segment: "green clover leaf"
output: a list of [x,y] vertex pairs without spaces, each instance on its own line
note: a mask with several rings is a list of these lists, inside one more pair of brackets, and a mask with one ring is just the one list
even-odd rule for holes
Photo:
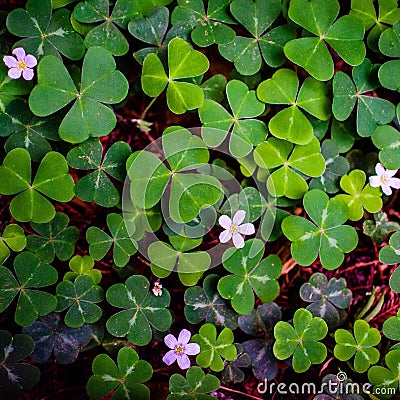
[[294,27],[290,25],[282,25],[268,30],[281,13],[282,5],[280,0],[233,0],[230,6],[230,11],[235,18],[253,37],[236,36],[232,42],[227,44],[220,44],[218,48],[221,55],[228,60],[234,63],[236,70],[243,75],[251,75],[255,74],[261,69],[263,59],[269,67],[279,67],[284,63],[285,59],[283,52],[283,45],[296,37],[296,32]]
[[308,215],[313,222],[298,216],[291,216],[286,218],[282,223],[282,228],[283,232],[288,239],[292,241],[291,246],[291,253],[296,262],[301,265],[309,265],[314,262],[319,254],[321,264],[324,268],[332,270],[338,268],[344,260],[344,254],[352,251],[357,246],[358,240],[358,235],[354,228],[348,225],[342,225],[348,218],[348,207],[343,201],[336,198],[330,200],[327,194],[320,190],[315,189],[306,193],[303,200],[304,207]]
[[334,350],[334,354],[336,358],[342,361],[347,361],[355,355],[354,362],[354,368],[357,372],[362,373],[367,371],[371,365],[376,363],[379,361],[380,355],[379,351],[374,347],[381,342],[381,336],[379,332],[376,328],[371,328],[367,322],[363,320],[356,320],[354,324],[354,337],[349,331],[342,329],[335,330],[335,339],[336,343]]
[[108,176],[108,175],[122,182],[124,181],[126,174],[126,159],[131,155],[131,150],[128,144],[122,141],[116,142],[111,146],[103,157],[103,147],[98,138],[91,138],[70,150],[67,155],[67,161],[72,168],[83,170],[95,170],[78,181],[75,186],[75,193],[77,197],[84,201],[90,202],[92,201],[104,207],[112,207],[119,203],[120,199],[120,194]]
[[54,207],[43,195],[45,195],[57,201],[64,202],[71,200],[74,194],[74,183],[72,178],[68,173],[68,166],[64,157],[59,153],[53,151],[46,154],[42,160],[36,173],[33,183],[31,183],[31,159],[28,150],[18,148],[9,152],[3,160],[3,164],[0,168],[0,194],[15,195],[10,204],[10,212],[16,220],[23,222],[45,223],[53,219],[56,213]]
[[10,224],[5,227],[3,232],[0,236],[0,265],[4,263],[4,262],[10,255],[10,250],[17,252],[21,251],[25,248],[26,244],[26,239],[25,234],[23,228],[18,225],[14,224]]
[[217,332],[216,328],[213,324],[207,323],[200,327],[199,333],[193,336],[192,342],[200,344],[200,354],[196,356],[196,361],[199,366],[205,368],[209,367],[213,371],[219,372],[223,370],[224,366],[223,358],[224,359],[231,361],[236,358],[237,352],[236,348],[233,343],[234,341],[234,336],[232,330],[228,328],[224,328],[217,337]]
[[93,375],[89,379],[87,383],[87,392],[91,399],[99,399],[104,397],[113,392],[111,399],[124,399],[129,400],[133,399],[142,400],[146,400],[150,399],[150,392],[148,388],[141,383],[148,381],[151,377],[153,372],[151,365],[146,361],[140,360],[136,351],[130,347],[123,347],[118,351],[117,361],[118,367],[115,363],[107,354],[98,354],[93,361],[92,366]]
[[28,0],[25,9],[19,8],[13,10],[7,17],[7,28],[13,35],[26,38],[15,42],[14,47],[23,47],[27,54],[33,54],[38,58],[48,55],[56,56],[61,61],[60,53],[66,57],[75,60],[81,59],[85,51],[85,47],[82,38],[76,33],[71,24],[70,19],[70,12],[64,8],[56,11],[52,14],[52,6],[50,0]]
[[209,69],[209,63],[207,57],[198,51],[191,48],[189,44],[182,39],[178,37],[171,40],[168,45],[168,61],[169,75],[166,74],[160,59],[156,54],[149,54],[144,61],[141,79],[143,91],[150,97],[156,97],[162,93],[167,85],[167,103],[170,110],[176,114],[180,114],[184,113],[188,110],[196,109],[202,105],[204,98],[204,94],[201,88],[194,84],[179,80],[194,77],[201,75]]
[[331,79],[334,73],[334,66],[332,58],[327,48],[326,43],[333,48],[344,61],[349,64],[355,66],[361,64],[365,57],[366,51],[365,45],[363,41],[364,33],[364,25],[360,19],[351,15],[345,15],[336,20],[340,8],[338,0],[291,0],[288,14],[290,19],[302,27],[313,35],[292,40],[284,45],[284,53],[289,60],[302,67],[312,76],[318,80],[325,81]]
[[199,113],[200,119],[203,125],[202,133],[202,137],[205,143],[211,147],[218,147],[225,139],[230,132],[229,149],[230,153],[236,158],[240,158],[245,156],[253,150],[253,146],[260,144],[267,137],[267,129],[265,123],[254,118],[264,113],[265,105],[257,99],[255,91],[250,91],[245,83],[238,80],[231,80],[226,87],[227,98],[232,111],[232,115],[222,106],[217,102],[213,100],[205,100],[203,104],[199,109]]
[[122,337],[127,336],[128,340],[132,343],[139,346],[143,346],[149,343],[152,338],[152,327],[159,331],[165,332],[170,326],[172,322],[172,316],[168,308],[170,301],[170,294],[166,289],[162,289],[162,296],[156,296],[149,292],[149,282],[143,275],[135,275],[128,278],[124,284],[120,283],[112,285],[107,291],[106,296],[107,300],[110,304],[124,310],[115,314],[108,319],[106,324],[108,332],[117,337]]
[[29,98],[29,105],[33,113],[38,116],[48,116],[63,108],[72,102],[72,106],[62,121],[58,131],[61,139],[73,143],[80,143],[92,136],[104,136],[110,133],[116,124],[116,118],[114,113],[108,105],[118,103],[126,97],[128,90],[128,82],[122,73],[116,70],[116,64],[111,54],[104,47],[91,47],[86,54],[83,61],[80,90],[78,90],[67,69],[61,60],[53,56],[45,56],[38,65],[38,83],[32,91]]
[[[396,264],[400,262],[400,232],[395,232],[390,238],[389,245],[383,247],[379,252],[379,259],[382,263],[391,265],[392,264]],[[389,283],[391,288],[396,292],[400,293],[400,268],[396,268],[392,274]]]
[[71,270],[65,273],[63,280],[73,280],[80,275],[89,276],[93,279],[94,283],[98,284],[101,280],[102,276],[101,271],[96,269],[93,269],[94,265],[94,259],[90,256],[86,255],[84,256],[80,256],[76,255],[69,262],[69,266]]
[[[4,112],[4,109],[12,100],[17,98],[17,96],[22,95],[28,94],[32,88],[33,82],[19,79],[16,80],[9,77],[8,72],[9,68],[2,62],[0,65],[0,100],[2,104],[1,112]],[[2,118],[1,122],[4,123]]]
[[395,232],[400,230],[400,224],[393,221],[389,221],[387,214],[381,211],[376,212],[378,213],[374,213],[374,220],[365,220],[363,224],[363,232],[372,239],[375,243],[380,244],[387,239],[386,238],[390,233]]
[[377,128],[372,136],[372,141],[375,146],[379,149],[379,159],[384,166],[389,169],[396,169],[400,168],[400,154],[399,150],[400,146],[400,132],[393,127],[388,125],[384,125]]
[[386,337],[392,340],[395,340],[400,341],[400,308],[397,312],[397,315],[391,317],[384,322],[383,327],[383,332]]
[[293,319],[293,326],[286,322],[280,321],[275,325],[274,334],[276,340],[273,347],[273,352],[276,358],[283,361],[293,355],[292,365],[295,372],[299,373],[307,371],[312,364],[321,364],[326,358],[327,354],[327,350],[324,344],[318,342],[326,336],[328,328],[324,320],[318,317],[313,317],[311,313],[307,309],[300,308],[295,313]]
[[18,297],[18,302],[15,313],[15,321],[18,325],[25,326],[33,323],[39,316],[46,315],[55,310],[57,303],[57,299],[49,293],[36,289],[52,285],[57,282],[58,275],[56,270],[51,265],[41,262],[33,253],[25,252],[15,256],[14,264],[15,276],[6,267],[0,266],[0,281],[2,284],[0,294],[0,313],[7,309],[17,295]]
[[225,276],[220,279],[218,285],[218,290],[223,298],[230,299],[233,309],[240,314],[248,314],[254,307],[254,291],[258,297],[263,302],[269,302],[275,299],[279,292],[279,285],[277,281],[280,275],[282,267],[282,263],[279,257],[273,254],[261,261],[264,251],[264,245],[262,241],[258,239],[252,239],[247,241],[242,249],[231,248],[225,251],[223,255],[223,264],[225,269],[233,274]]

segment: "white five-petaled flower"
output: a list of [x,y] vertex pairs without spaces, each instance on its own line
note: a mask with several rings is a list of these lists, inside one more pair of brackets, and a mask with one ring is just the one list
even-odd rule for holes
[[381,163],[378,163],[375,168],[377,175],[369,177],[369,182],[372,187],[381,187],[383,192],[387,195],[392,195],[392,188],[399,189],[400,187],[400,179],[394,177],[398,170],[390,170],[383,167]]
[[165,344],[171,349],[164,355],[163,360],[168,366],[175,362],[177,359],[178,366],[182,369],[188,369],[190,366],[190,361],[188,355],[196,355],[200,353],[200,346],[196,343],[188,343],[191,337],[191,333],[187,330],[183,329],[180,333],[177,340],[172,334],[168,334],[164,339]]
[[154,283],[154,287],[152,289],[153,294],[156,296],[161,296],[162,294],[162,284],[158,281]]
[[34,56],[30,54],[26,55],[25,50],[21,47],[13,49],[12,53],[17,57],[8,56],[4,56],[3,60],[6,66],[10,68],[8,72],[8,76],[13,79],[18,79],[22,75],[25,80],[30,80],[34,77],[34,72],[32,68],[37,65],[37,60]]
[[244,239],[242,235],[251,235],[255,233],[255,229],[253,223],[248,223],[242,224],[245,218],[246,212],[243,210],[238,210],[235,214],[232,219],[226,215],[222,215],[219,219],[219,223],[225,230],[220,234],[219,239],[221,243],[226,243],[232,239],[235,247],[239,249],[244,247]]

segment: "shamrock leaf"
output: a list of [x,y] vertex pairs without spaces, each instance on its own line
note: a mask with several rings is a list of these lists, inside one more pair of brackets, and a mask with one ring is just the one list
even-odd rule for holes
[[379,159],[386,168],[394,170],[400,168],[400,154],[399,150],[400,146],[400,132],[393,127],[388,125],[384,125],[377,128],[372,136],[372,141],[375,146],[379,149]]
[[[2,62],[0,65],[0,100],[2,104],[1,111],[4,112],[6,106],[13,100],[17,98],[17,96],[22,95],[28,94],[31,90],[33,83],[32,81],[27,81],[23,79],[13,79],[8,76],[8,72],[9,68]],[[6,125],[4,127],[4,117],[1,117],[0,116],[3,130]],[[8,121],[8,130],[10,125],[13,121]],[[4,132],[0,135],[3,136]]]
[[73,60],[77,60],[81,59],[85,51],[85,47],[82,39],[74,30],[70,21],[70,12],[65,8],[58,10],[52,14],[51,0],[28,0],[25,9],[19,8],[13,10],[7,17],[7,28],[13,35],[25,38],[14,43],[14,47],[23,47],[27,53],[33,54],[38,58],[47,55],[57,56],[61,62],[60,52],[64,56]]
[[107,215],[107,225],[112,236],[106,233],[102,230],[96,227],[89,227],[86,233],[86,238],[89,244],[89,252],[91,257],[95,260],[99,260],[103,259],[113,245],[113,255],[114,263],[119,267],[124,267],[129,261],[131,255],[135,254],[137,249],[135,244],[129,236],[128,232],[127,232],[123,218],[120,214],[111,213]]
[[203,288],[196,286],[188,288],[185,292],[184,300],[185,302],[184,314],[189,323],[196,324],[204,320],[208,323],[212,323],[217,326],[225,326],[231,329],[235,329],[237,326],[237,316],[230,307],[227,301],[222,298],[218,293],[217,289],[218,277],[216,274],[211,274],[206,277],[203,282]]
[[31,183],[31,159],[28,151],[24,149],[14,149],[7,154],[0,169],[0,194],[5,194],[10,195],[17,194],[12,200],[10,204],[10,212],[16,220],[23,222],[31,221],[37,223],[43,223],[48,222],[53,219],[56,213],[54,207],[42,194],[58,201],[65,202],[71,200],[74,194],[74,182],[70,175],[68,175],[68,167],[65,159],[61,154],[53,151],[46,154],[42,160],[36,173],[33,183]]
[[332,109],[334,117],[340,121],[346,120],[350,115],[357,102],[357,131],[360,136],[365,137],[371,136],[379,125],[389,123],[393,118],[395,114],[395,106],[388,100],[365,94],[379,87],[379,82],[376,75],[378,66],[373,64],[366,58],[362,64],[354,68],[352,72],[353,81],[348,75],[341,71],[335,74],[333,81],[333,98]]
[[338,0],[291,0],[288,14],[290,19],[312,34],[311,38],[307,36],[301,38],[292,40],[284,45],[284,54],[291,61],[305,69],[310,75],[319,80],[326,81],[332,78],[334,71],[334,63],[326,45],[326,43],[333,48],[344,61],[349,64],[355,66],[361,64],[364,59],[366,52],[365,46],[363,41],[364,31],[364,27],[362,21],[358,18],[351,15],[345,15],[336,20],[339,13],[340,6]]
[[90,138],[78,146],[71,149],[67,155],[67,161],[72,168],[83,170],[95,170],[83,178],[76,182],[75,191],[77,197],[84,201],[92,201],[104,207],[112,207],[119,203],[120,197],[119,193],[109,178],[108,175],[122,182],[125,178],[126,174],[126,161],[131,153],[129,145],[125,142],[116,142],[109,148],[104,157],[102,157],[103,148],[101,142],[96,138]]
[[79,230],[74,226],[68,227],[69,218],[66,214],[58,212],[50,222],[41,224],[31,223],[31,228],[40,235],[30,235],[27,239],[27,249],[35,253],[42,262],[50,263],[54,261],[55,255],[61,260],[65,261],[71,258],[75,250],[75,244],[79,237]]
[[301,265],[309,265],[314,262],[319,254],[321,264],[324,268],[332,270],[338,268],[344,260],[344,254],[354,250],[358,242],[358,237],[357,233],[353,227],[346,225],[342,225],[348,218],[348,207],[344,202],[336,198],[330,199],[322,190],[314,189],[305,194],[303,202],[305,210],[313,222],[308,221],[304,218],[297,216],[291,216],[285,219],[282,223],[282,228],[283,232],[288,239],[292,241],[291,246],[291,253],[296,262]]
[[72,258],[69,262],[69,266],[71,271],[65,273],[63,280],[73,280],[77,277],[81,275],[85,276],[89,276],[93,279],[94,283],[98,284],[101,280],[102,276],[101,271],[96,269],[93,269],[94,265],[94,261],[92,257],[87,255],[83,256],[79,256],[77,255]]
[[300,308],[295,313],[293,319],[293,326],[286,322],[280,321],[275,325],[274,334],[276,341],[273,347],[273,351],[276,358],[283,360],[288,358],[293,355],[292,365],[295,372],[299,373],[307,371],[312,364],[319,364],[323,362],[327,355],[327,350],[324,344],[318,342],[325,337],[328,331],[325,321],[318,317],[313,317],[310,311]]
[[102,309],[94,303],[102,302],[104,296],[103,289],[95,283],[90,276],[80,275],[75,280],[73,283],[69,280],[65,280],[59,283],[56,290],[58,303],[56,311],[63,311],[68,309],[64,319],[66,325],[72,328],[76,328],[80,327],[86,323],[93,323],[99,320],[102,314]]
[[356,169],[351,171],[348,175],[345,175],[341,178],[340,183],[341,188],[348,194],[340,194],[336,196],[339,199],[343,200],[347,205],[349,209],[349,219],[353,221],[360,220],[363,216],[363,209],[371,213],[374,213],[378,211],[382,208],[382,198],[381,200],[382,193],[380,187],[371,187],[369,183],[365,185],[366,179],[366,175],[364,171]]
[[383,211],[379,211],[374,214],[375,221],[371,220],[365,220],[363,224],[363,232],[372,239],[375,243],[380,244],[383,242],[390,233],[400,230],[400,226],[397,222],[389,221],[386,213],[382,212]]
[[251,359],[249,355],[245,353],[241,344],[235,344],[237,351],[237,355],[235,359],[230,362],[226,362],[226,365],[222,373],[222,377],[225,382],[241,382],[245,380],[245,375],[241,368],[249,367],[251,364]]
[[300,198],[307,192],[308,186],[303,175],[317,177],[322,175],[325,169],[325,162],[323,157],[320,152],[320,145],[317,138],[313,138],[309,144],[305,145],[294,145],[290,142],[275,138],[271,138],[261,144],[255,149],[254,158],[256,164],[262,168],[275,169],[267,180],[267,187],[268,191],[272,196],[277,197],[285,196],[292,199],[296,199]]
[[80,143],[92,136],[105,136],[115,127],[116,119],[114,112],[107,104],[114,104],[120,102],[126,97],[128,90],[128,82],[121,72],[117,71],[114,59],[110,53],[104,47],[92,47],[86,53],[83,62],[80,88],[78,90],[67,69],[61,60],[53,56],[45,56],[38,65],[38,83],[32,91],[29,98],[29,106],[34,114],[41,117],[50,115],[63,108],[72,102],[72,106],[60,124],[58,131],[61,139],[73,143]]
[[197,45],[201,47],[206,47],[215,44],[227,44],[232,42],[235,37],[235,30],[224,24],[231,23],[235,23],[233,19],[228,15],[227,8],[230,2],[229,0],[212,0],[208,2],[207,13],[202,0],[197,0],[189,2],[185,0],[178,0],[171,19],[173,25],[180,21],[189,21],[193,27],[191,35],[192,41]]
[[148,388],[141,383],[148,381],[151,377],[153,372],[151,365],[146,361],[140,360],[136,351],[130,347],[124,347],[119,350],[117,360],[118,367],[115,363],[107,354],[98,354],[93,361],[92,366],[93,375],[89,379],[87,383],[87,392],[91,399],[99,399],[104,397],[113,392],[111,399],[123,399],[130,400],[134,398],[140,400],[150,399],[150,392]]
[[349,331],[342,329],[335,330],[335,338],[336,343],[334,350],[334,354],[336,358],[342,361],[347,361],[355,355],[354,362],[354,369],[360,373],[366,372],[371,365],[376,363],[379,361],[380,355],[379,350],[373,347],[380,343],[381,339],[379,331],[375,328],[371,328],[367,322],[363,320],[356,320],[354,324],[354,337]]
[[343,313],[342,311],[349,307],[352,299],[352,292],[346,286],[346,280],[343,278],[331,278],[328,283],[327,277],[321,273],[314,273],[310,278],[308,283],[303,284],[300,289],[300,296],[302,300],[311,303],[307,308],[313,315],[324,319],[327,324],[329,329],[332,330],[338,326],[343,318]]
[[261,101],[271,104],[281,104],[290,105],[290,107],[282,109],[275,115],[271,119],[268,125],[271,134],[278,138],[287,140],[293,143],[303,145],[310,143],[314,137],[313,128],[311,123],[299,108],[300,108],[321,120],[328,120],[331,113],[331,107],[328,95],[328,88],[326,84],[308,76],[298,91],[299,79],[294,71],[285,68],[279,70],[270,78],[260,83],[257,89],[257,96]]
[[0,237],[0,265],[4,263],[4,261],[8,258],[10,254],[10,250],[17,252],[21,251],[25,248],[26,244],[26,239],[24,231],[19,225],[11,224],[6,226],[3,232]]
[[386,337],[392,340],[395,340],[400,341],[400,309],[399,309],[396,315],[386,320],[383,325],[383,332]]
[[207,323],[200,327],[199,333],[193,336],[192,342],[200,344],[200,354],[196,356],[196,361],[199,366],[205,368],[209,367],[213,371],[219,372],[223,370],[224,366],[223,358],[231,362],[236,357],[237,353],[236,347],[233,343],[234,337],[232,330],[228,328],[224,328],[218,336],[216,328],[213,324]]
[[282,5],[280,0],[233,0],[230,6],[230,11],[235,18],[253,37],[236,36],[231,43],[224,44],[220,44],[218,48],[221,55],[228,60],[234,63],[236,70],[243,75],[251,75],[255,74],[261,69],[263,59],[269,67],[280,67],[284,62],[285,58],[283,52],[283,45],[296,37],[295,27],[288,25],[282,25],[272,29],[268,30],[281,13]]
[[253,336],[261,336],[260,338],[252,339],[242,343],[244,351],[250,356],[251,360],[252,370],[255,377],[260,380],[269,379],[267,380],[275,379],[278,371],[278,362],[273,353],[273,343],[274,339],[273,332],[274,327],[282,318],[281,309],[274,303],[265,303],[257,307],[257,309],[246,315],[240,315],[238,320],[240,329],[246,333]]
[[169,383],[169,394],[166,400],[173,400],[180,399],[184,400],[188,399],[201,400],[211,400],[215,398],[207,394],[216,390],[220,387],[220,382],[218,378],[210,374],[205,374],[202,369],[196,366],[193,366],[186,371],[186,380],[181,374],[175,374],[171,376]]
[[[395,393],[400,390],[400,382],[399,378],[400,374],[400,366],[398,361],[400,358],[400,350],[395,350],[387,353],[385,358],[386,364],[388,368],[383,367],[379,366],[375,366],[371,367],[368,371],[368,378],[371,384],[374,385],[374,393],[383,393],[377,397],[381,399],[388,399],[393,397],[393,393]],[[391,388],[392,392],[389,391]]]
[[282,267],[282,263],[279,257],[272,254],[262,261],[261,261],[264,251],[264,245],[262,241],[258,239],[247,240],[243,249],[228,248],[223,255],[223,264],[225,269],[233,274],[225,276],[220,279],[218,285],[218,290],[223,298],[231,299],[231,303],[234,310],[240,314],[247,314],[253,309],[254,303],[254,291],[258,297],[263,302],[269,302],[275,299],[279,293],[279,285],[277,281],[280,275]]
[[53,313],[40,318],[31,325],[24,327],[23,332],[27,334],[33,338],[35,342],[35,349],[31,356],[33,362],[43,363],[47,361],[53,352],[55,360],[58,364],[70,364],[76,360],[80,348],[88,344],[92,337],[92,331],[88,324],[75,329],[67,327],[63,322],[59,313]]
[[4,312],[18,295],[18,301],[15,313],[15,321],[18,325],[25,326],[33,323],[39,316],[46,315],[55,310],[57,303],[56,299],[52,294],[36,289],[52,285],[57,282],[58,274],[56,270],[50,264],[41,263],[33,253],[23,252],[15,257],[14,262],[15,277],[7,267],[0,266],[0,280],[1,284],[0,299],[0,312]]
[[220,74],[216,74],[204,82],[201,86],[203,90],[204,94],[204,98],[207,99],[213,100],[217,102],[221,102],[224,98],[224,90],[227,84],[227,81],[224,75]]
[[160,95],[167,85],[167,103],[170,110],[176,114],[180,114],[184,113],[188,110],[196,109],[202,105],[204,98],[204,94],[201,88],[194,84],[178,80],[181,79],[195,77],[201,75],[209,69],[209,63],[207,57],[198,51],[191,49],[190,45],[178,37],[171,40],[168,45],[168,63],[169,75],[166,74],[160,59],[156,54],[149,54],[144,61],[141,79],[143,91],[150,97],[156,97]]
[[34,341],[28,335],[22,334],[17,334],[14,336],[8,331],[4,330],[0,330],[0,386],[3,396],[10,400],[16,400],[20,398],[21,390],[28,390],[34,387],[40,381],[40,370],[35,366],[20,361],[24,359],[32,353],[34,349]]
[[[391,265],[392,264],[396,264],[400,262],[400,232],[396,232],[390,237],[389,244],[382,248],[379,252],[379,259],[382,263]],[[397,267],[392,274],[389,283],[393,291],[400,293],[400,268]]]
[[246,84],[238,80],[231,80],[226,87],[227,98],[233,115],[217,102],[213,100],[205,100],[199,111],[200,119],[203,125],[202,134],[203,139],[206,144],[211,147],[218,147],[225,139],[230,132],[229,151],[235,157],[240,158],[245,156],[253,150],[253,146],[260,144],[267,137],[267,129],[264,122],[253,118],[261,115],[264,111],[265,105],[258,100],[254,91],[249,91]]
[[335,193],[339,190],[337,186],[338,177],[345,175],[349,171],[350,165],[346,158],[340,155],[338,146],[334,140],[327,139],[322,142],[321,149],[321,153],[325,160],[325,171],[322,176],[312,179],[310,183],[310,189],[319,189],[323,190],[327,193]]
[[170,326],[172,322],[172,317],[170,312],[167,308],[170,303],[170,297],[169,292],[163,288],[161,296],[156,296],[149,292],[149,282],[143,275],[135,275],[128,278],[124,284],[120,283],[112,285],[107,291],[106,296],[107,300],[110,304],[124,310],[115,314],[108,319],[106,324],[108,332],[117,337],[126,337],[132,343],[139,346],[143,346],[149,343],[152,337],[152,327],[159,331],[166,331]]

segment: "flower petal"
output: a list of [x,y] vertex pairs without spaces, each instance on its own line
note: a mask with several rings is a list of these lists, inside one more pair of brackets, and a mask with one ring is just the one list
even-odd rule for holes
[[179,335],[178,339],[178,343],[181,345],[185,346],[189,341],[191,337],[191,332],[186,329],[182,329],[182,330]]
[[190,366],[190,362],[189,358],[186,354],[182,354],[177,356],[177,360],[178,364],[181,369],[188,369]]
[[388,181],[388,183],[392,188],[399,189],[400,187],[400,179],[398,178],[390,178]]
[[233,218],[233,224],[236,225],[240,225],[243,221],[246,215],[246,212],[243,210],[238,210],[235,214]]
[[177,339],[171,334],[169,334],[164,338],[164,342],[170,349],[174,349],[175,347],[178,343]]
[[24,61],[25,57],[26,54],[24,49],[21,47],[17,47],[19,48],[15,48],[12,52],[16,57],[18,61]]
[[232,224],[231,218],[230,218],[226,215],[222,215],[219,219],[219,225],[225,229],[229,230]]
[[169,350],[164,356],[162,360],[164,360],[162,361],[168,365],[168,366],[172,364],[177,359],[177,355],[174,350]]
[[11,68],[8,72],[8,76],[13,79],[17,79],[21,77],[22,72],[23,71],[17,68]]
[[238,227],[238,231],[240,234],[247,235],[251,235],[255,233],[255,229],[253,224],[251,223],[246,223],[244,224],[243,224]]
[[219,238],[220,242],[223,243],[227,243],[232,237],[232,233],[228,230],[224,230],[224,231],[220,233]]
[[22,75],[25,80],[32,80],[32,79],[34,75],[34,71],[32,69],[28,68],[27,68],[23,70]]
[[4,56],[3,59],[4,62],[7,67],[12,68],[16,68],[18,64],[18,62],[14,57],[10,56]]
[[387,195],[391,195],[392,194],[392,190],[389,184],[387,183],[382,183],[382,185],[381,185],[383,193]]
[[244,240],[242,236],[238,233],[234,233],[233,236],[233,243],[236,248],[239,249],[244,247]]
[[369,182],[372,187],[377,187],[381,186],[381,181],[379,176],[373,176],[369,177]]
[[25,58],[25,62],[27,66],[27,67],[32,68],[36,66],[37,64],[37,59],[32,55],[27,55]]
[[196,355],[200,353],[200,346],[196,343],[188,343],[185,347],[185,354],[190,355]]
[[375,170],[378,176],[379,176],[383,175],[386,171],[384,167],[383,167],[381,163],[377,163],[375,167]]

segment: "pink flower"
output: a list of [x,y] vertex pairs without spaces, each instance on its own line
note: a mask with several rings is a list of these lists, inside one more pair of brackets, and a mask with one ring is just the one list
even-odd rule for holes
[[399,189],[400,187],[400,179],[392,177],[397,173],[397,170],[388,170],[383,167],[382,164],[378,163],[375,168],[377,176],[372,176],[369,178],[369,182],[372,187],[381,187],[383,192],[387,195],[392,195],[392,188]]
[[188,343],[191,337],[191,333],[188,330],[184,329],[180,333],[177,340],[172,334],[168,334],[164,339],[165,344],[171,349],[164,355],[163,360],[168,366],[175,362],[176,359],[178,364],[181,369],[188,369],[190,366],[190,361],[188,355],[197,355],[200,351],[200,346],[196,343]]
[[34,77],[34,72],[32,68],[37,65],[37,59],[32,55],[26,55],[25,50],[21,47],[13,49],[12,53],[17,57],[8,56],[4,56],[3,60],[6,66],[10,68],[8,72],[8,76],[13,79],[17,79],[21,77],[21,73],[25,80],[30,80]]
[[253,224],[249,223],[241,224],[245,218],[246,213],[244,210],[240,210],[235,213],[232,220],[226,215],[222,215],[219,219],[219,223],[225,230],[220,234],[219,239],[221,243],[226,243],[232,239],[235,247],[239,249],[244,247],[244,239],[241,235],[250,235],[255,233],[255,229]]

